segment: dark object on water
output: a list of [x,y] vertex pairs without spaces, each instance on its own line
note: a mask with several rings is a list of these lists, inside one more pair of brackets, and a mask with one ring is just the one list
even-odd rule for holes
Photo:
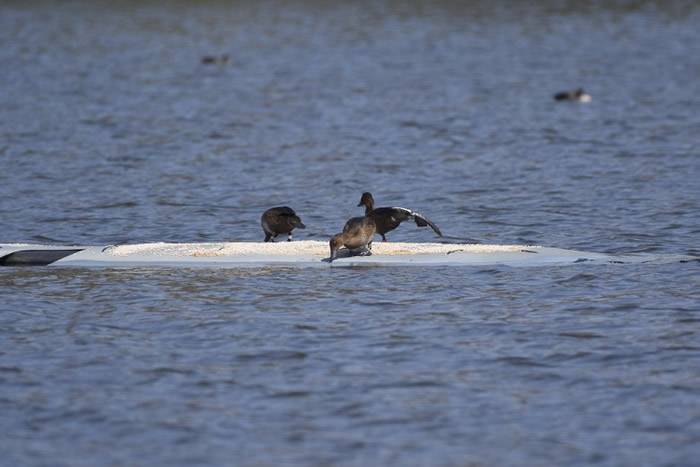
[[219,56],[213,55],[206,55],[201,58],[201,63],[204,64],[224,64],[228,63],[229,59],[229,55],[227,54],[223,54]]
[[555,100],[560,101],[566,101],[591,102],[591,96],[585,92],[583,88],[579,88],[573,91],[561,92],[557,93],[553,96]]
[[372,238],[376,231],[376,225],[373,218],[364,216],[352,218],[347,221],[342,232],[332,237],[329,243],[330,247],[330,255],[329,262],[337,258],[339,249],[344,246],[353,253],[364,256],[371,255],[371,248]]
[[262,228],[265,234],[265,242],[273,241],[280,234],[288,233],[288,241],[292,241],[292,229],[297,228],[304,229],[305,227],[301,220],[294,210],[285,206],[271,208],[264,212],[261,218],[261,222]]
[[64,250],[56,249],[54,250],[30,250],[16,251],[0,258],[0,266],[45,266],[78,252],[83,251],[82,249],[72,249]]
[[429,226],[433,229],[438,236],[442,237],[442,233],[438,227],[426,217],[409,209],[400,207],[386,207],[374,208],[374,200],[371,193],[364,192],[357,207],[365,205],[365,215],[374,219],[376,226],[376,233],[381,235],[383,241],[387,241],[385,235],[399,226],[401,222],[411,219],[415,221],[416,225],[420,227]]

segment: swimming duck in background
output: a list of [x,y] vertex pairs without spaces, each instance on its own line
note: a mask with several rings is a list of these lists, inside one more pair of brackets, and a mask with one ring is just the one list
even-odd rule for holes
[[215,64],[224,64],[228,63],[229,59],[229,54],[223,54],[219,56],[211,55],[206,55],[201,58],[201,63],[206,65]]
[[555,100],[560,101],[567,101],[590,102],[592,97],[584,91],[583,88],[579,88],[574,91],[565,92],[561,92],[557,93],[553,96]]
[[337,258],[338,250],[344,246],[354,255],[366,256],[371,255],[371,247],[372,239],[376,231],[376,224],[373,218],[365,216],[352,218],[347,221],[342,232],[333,236],[329,242],[330,250],[330,256],[329,260],[331,262]]
[[273,241],[280,234],[288,233],[288,241],[292,241],[292,229],[297,228],[304,229],[305,227],[301,220],[294,210],[285,206],[283,207],[273,207],[264,212],[261,218],[261,222],[262,228],[265,234],[265,242]]
[[365,215],[374,219],[376,226],[376,232],[382,236],[382,241],[387,241],[385,234],[393,230],[399,226],[401,222],[411,219],[415,221],[416,225],[420,227],[430,226],[438,236],[442,237],[442,233],[438,227],[426,217],[409,209],[400,207],[384,207],[374,208],[374,200],[371,193],[364,192],[357,207],[365,205]]

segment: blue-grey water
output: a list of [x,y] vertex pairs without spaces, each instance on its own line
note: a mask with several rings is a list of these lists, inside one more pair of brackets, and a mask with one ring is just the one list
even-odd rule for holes
[[[326,239],[354,214],[361,191],[372,191],[380,204],[405,206],[424,212],[450,236],[490,243],[524,243],[612,253],[699,254],[700,226],[700,8],[695,2],[550,2],[315,2],[4,2],[0,7],[0,242],[75,244],[262,240],[258,217],[266,207],[285,204],[295,207],[308,227],[296,239]],[[0,269],[0,464],[4,466],[383,465],[478,466],[517,465],[692,466],[700,459],[700,264],[693,263],[515,268],[510,267],[310,269]],[[590,104],[555,103],[551,94],[582,86],[594,97]],[[433,241],[432,232],[403,224],[389,240]],[[228,63],[202,64],[203,55],[225,55]]]

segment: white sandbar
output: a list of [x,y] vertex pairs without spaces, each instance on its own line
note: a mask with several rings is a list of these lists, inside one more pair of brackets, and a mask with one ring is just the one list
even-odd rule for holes
[[[34,265],[53,267],[215,267],[232,268],[255,267],[337,267],[360,266],[490,266],[501,265],[517,267],[549,266],[583,264],[664,263],[698,261],[698,257],[679,255],[657,255],[645,254],[615,255],[539,246],[381,242],[374,242],[371,256],[350,256],[342,249],[338,258],[330,264],[328,243],[324,241],[295,241],[274,243],[250,242],[204,243],[151,243],[111,246],[69,246],[14,244],[0,244],[0,265],[17,265],[17,260],[5,262],[5,258],[25,258],[34,258]],[[45,250],[62,250],[57,259],[50,254],[40,253]],[[53,258],[43,264],[41,258]]]
[[[268,256],[316,256],[320,258],[329,257],[329,242],[307,240],[301,241],[268,243],[256,242],[198,243],[152,243],[116,246],[106,249],[105,253],[112,256],[147,255],[172,256],[212,257],[261,255]],[[526,248],[539,248],[519,245],[446,244],[433,243],[373,242],[372,249],[373,255],[388,255],[445,254],[453,252],[481,253],[516,252]]]

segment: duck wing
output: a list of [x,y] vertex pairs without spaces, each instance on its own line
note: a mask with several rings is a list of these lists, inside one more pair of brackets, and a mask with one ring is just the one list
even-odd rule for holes
[[280,217],[286,220],[287,223],[292,227],[304,229],[305,225],[301,220],[301,219],[291,208],[285,208],[289,210],[282,213],[280,213]]
[[421,227],[430,226],[435,233],[440,237],[443,236],[438,226],[422,214],[414,212],[413,215],[414,220],[417,226]]
[[375,220],[377,228],[377,233],[384,234],[397,228],[401,222],[405,221],[412,218],[412,211],[404,208],[388,207],[381,207],[375,209],[369,213],[369,216]]
[[293,209],[287,206],[281,206],[272,208],[265,212],[264,217],[270,225],[275,224],[285,225],[291,228],[305,228],[305,226],[298,215],[297,215]]
[[284,216],[290,216],[296,215],[295,211],[291,208],[287,206],[283,206],[279,207],[273,208],[275,212],[277,215]]
[[379,208],[374,211],[383,210],[391,211],[391,217],[398,220],[397,224],[405,220],[413,219],[417,226],[421,227],[430,226],[435,233],[442,238],[442,233],[436,224],[423,215],[407,208],[399,207],[394,207],[390,208]]

